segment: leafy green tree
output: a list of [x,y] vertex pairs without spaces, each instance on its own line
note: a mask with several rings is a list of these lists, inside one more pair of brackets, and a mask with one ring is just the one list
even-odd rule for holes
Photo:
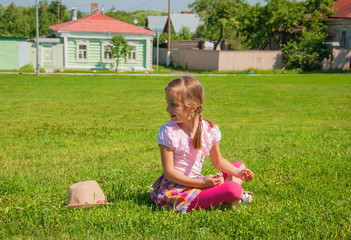
[[295,0],[270,0],[266,6],[266,13],[268,17],[266,20],[266,28],[268,39],[268,44],[271,50],[272,48],[272,43],[275,39],[279,43],[283,44],[287,43],[290,39],[294,37],[294,30],[301,28],[301,24],[304,17],[304,7],[303,2]]
[[296,36],[295,31],[301,28],[305,13],[304,2],[293,0],[267,0],[267,4],[265,6],[261,6],[258,4],[249,7],[242,11],[239,19],[242,24],[240,26],[240,32],[244,37],[246,46],[249,48],[258,49],[265,49],[268,45],[271,50],[275,47],[271,44],[277,43],[280,44],[284,44]]
[[39,16],[39,35],[45,35],[51,33],[51,30],[48,28],[51,26],[57,24],[57,19],[56,10],[54,13],[53,10],[54,7],[49,5],[47,1],[40,1],[39,4],[39,10],[38,8]]
[[311,71],[318,70],[322,69],[324,59],[330,59],[332,50],[331,45],[325,42],[325,38],[323,35],[319,35],[309,32],[304,31],[302,36],[289,42],[282,47],[283,55],[283,61],[286,69],[300,69],[304,71]]
[[[163,33],[160,34],[159,39],[159,47],[165,48],[167,47],[168,35],[168,34],[163,32]],[[153,46],[156,47],[157,47],[157,38],[155,35],[153,42]]]
[[27,37],[30,30],[30,24],[25,20],[28,20],[24,17],[26,14],[26,8],[22,7],[16,7],[14,3],[11,3],[5,10],[2,16],[0,26],[0,36],[11,37]]
[[240,12],[244,5],[243,0],[197,0],[192,3],[188,6],[203,20],[203,25],[198,28],[198,36],[202,37],[206,36],[212,39],[216,39],[214,50],[217,49],[218,44],[220,44],[221,40],[226,38],[230,33],[237,30],[240,24],[238,20],[239,11]]
[[282,49],[283,53],[283,59],[286,69],[294,69],[299,68],[305,71],[318,70],[322,69],[322,63],[324,59],[329,59],[332,54],[332,49],[330,44],[326,43],[327,35],[325,31],[326,27],[324,23],[325,19],[334,13],[334,11],[331,7],[335,3],[331,0],[307,0],[304,2],[305,10],[305,14],[302,23],[303,32],[301,36],[285,44]]
[[148,11],[143,10],[140,10],[132,12],[120,11],[109,11],[105,13],[106,15],[119,20],[122,21],[126,22],[130,24],[135,24],[133,20],[137,20],[138,21],[137,25],[141,26],[145,26],[146,21],[146,17],[150,15],[155,16],[157,16],[166,15],[159,12],[153,11],[148,10]]
[[129,17],[129,13],[124,11],[118,11],[114,12],[110,11],[105,13],[107,14],[106,15],[121,21],[126,22],[130,24],[133,24],[133,22],[131,18]]
[[114,36],[110,41],[113,47],[112,48],[112,54],[116,62],[116,71],[118,71],[118,67],[122,58],[126,59],[131,50],[131,46],[128,45],[128,40],[126,39],[122,36]]
[[58,17],[60,21],[58,22],[65,22],[70,20],[70,16],[67,16],[65,13],[67,9],[67,7],[66,6],[62,4],[58,5],[58,1],[51,1],[49,6],[48,7],[48,12],[52,14],[54,16],[56,16],[56,20]]
[[0,3],[0,17],[2,17],[5,11],[5,9]]
[[320,35],[325,35],[326,26],[323,21],[334,12],[331,8],[333,4],[333,0],[308,0],[304,1],[290,0],[266,0],[267,4],[265,6],[255,5],[243,10],[238,20],[242,23],[240,26],[240,33],[243,37],[245,46],[251,49],[264,49],[268,46],[270,49],[279,48],[283,45],[300,37],[303,32],[312,32],[318,35],[318,39],[322,39]]
[[[31,38],[35,37],[36,33],[35,6],[30,7],[26,7],[16,6],[13,3],[8,6],[4,7],[0,4],[0,36],[13,37],[24,37]],[[49,5],[47,1],[41,1],[38,3],[39,7],[39,35],[45,35],[51,33],[49,26],[57,24],[57,1],[52,1]],[[67,9],[65,5],[60,4],[60,16],[61,22],[70,20],[71,13],[65,9]],[[81,17],[82,14],[78,11],[78,17]]]
[[175,40],[192,40],[192,39],[194,35],[194,34],[190,32],[190,28],[185,26],[183,26],[178,34],[174,33],[172,35],[172,39]]
[[248,4],[240,13],[239,18],[240,24],[239,28],[240,36],[243,38],[242,43],[244,48],[255,49],[263,49],[267,46],[269,37],[268,36],[269,34],[267,30],[266,23],[267,20],[265,8],[258,3],[252,6]]
[[303,24],[308,31],[312,31],[316,32],[321,33],[325,31],[327,27],[324,23],[325,20],[335,12],[335,9],[330,8],[334,5],[334,0],[307,0],[304,2],[305,8],[305,16]]

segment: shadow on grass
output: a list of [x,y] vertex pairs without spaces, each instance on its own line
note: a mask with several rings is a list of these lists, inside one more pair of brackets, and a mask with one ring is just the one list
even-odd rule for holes
[[112,185],[111,191],[107,192],[107,196],[108,202],[113,203],[115,203],[121,201],[129,201],[133,202],[138,205],[151,207],[152,211],[155,211],[160,209],[151,201],[150,194],[148,191],[139,189],[139,188],[134,187],[129,187],[122,183],[118,183],[120,184]]

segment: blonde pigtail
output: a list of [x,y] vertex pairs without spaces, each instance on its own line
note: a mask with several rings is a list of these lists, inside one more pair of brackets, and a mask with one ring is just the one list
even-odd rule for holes
[[195,133],[193,140],[193,143],[194,149],[201,149],[202,147],[202,133],[203,129],[202,114],[202,106],[199,106],[197,109],[197,113],[199,116],[199,120],[196,132]]

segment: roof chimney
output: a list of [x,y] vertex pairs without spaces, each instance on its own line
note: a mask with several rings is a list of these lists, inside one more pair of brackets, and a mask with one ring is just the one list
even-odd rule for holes
[[98,11],[98,3],[91,3],[91,14],[92,14]]
[[71,11],[71,21],[77,20],[77,8],[73,7]]

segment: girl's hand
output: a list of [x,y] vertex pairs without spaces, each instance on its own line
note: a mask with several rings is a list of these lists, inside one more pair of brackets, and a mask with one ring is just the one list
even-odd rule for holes
[[224,181],[223,177],[216,177],[216,175],[207,175],[206,177],[205,175],[204,182],[204,188],[209,187],[211,187],[219,185],[223,183]]
[[241,172],[242,177],[241,178],[242,180],[247,181],[251,181],[254,177],[255,174],[249,169],[243,169]]

